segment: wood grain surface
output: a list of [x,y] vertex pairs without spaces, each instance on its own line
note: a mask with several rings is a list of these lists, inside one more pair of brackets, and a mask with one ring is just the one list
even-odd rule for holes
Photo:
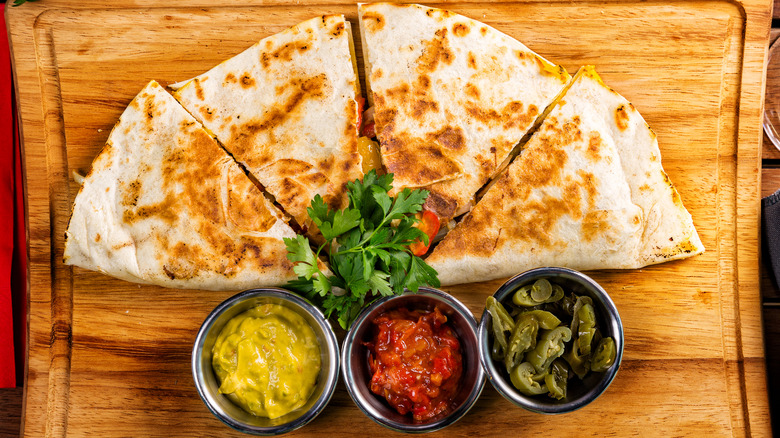
[[[487,23],[515,37],[544,56],[574,71],[582,64],[594,64],[606,82],[634,103],[657,134],[666,170],[691,213],[708,252],[694,258],[631,271],[590,272],[614,298],[625,326],[626,342],[623,365],[611,388],[593,404],[567,416],[547,417],[514,408],[488,386],[476,406],[464,419],[437,435],[576,434],[664,436],[709,433],[721,436],[770,435],[761,317],[758,264],[761,104],[771,9],[771,1],[626,2],[466,2],[449,4],[447,8]],[[71,170],[87,170],[128,101],[152,78],[166,84],[192,77],[251,45],[255,41],[305,19],[324,13],[345,13],[357,30],[355,4],[326,0],[315,6],[276,4],[227,6],[203,0],[193,2],[138,0],[130,3],[82,0],[77,7],[63,0],[50,0],[7,9],[22,121],[27,187],[30,248],[30,342],[23,428],[25,435],[226,435],[232,432],[209,413],[196,394],[189,369],[190,350],[197,329],[209,311],[232,293],[174,290],[132,284],[62,264],[63,235],[77,187],[69,177]],[[295,433],[356,436],[389,434],[358,411],[341,385],[323,414],[310,425]],[[477,315],[500,281],[447,287]]]

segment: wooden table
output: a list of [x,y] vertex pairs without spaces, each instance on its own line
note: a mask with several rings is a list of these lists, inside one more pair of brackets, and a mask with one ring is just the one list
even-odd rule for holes
[[[448,7],[494,25],[571,70],[584,63],[595,63],[607,82],[632,100],[659,135],[665,166],[691,212],[709,252],[696,258],[630,272],[597,272],[592,274],[613,293],[626,325],[627,344],[624,365],[610,390],[595,404],[565,417],[545,417],[512,408],[488,386],[474,412],[444,433],[457,435],[484,434],[486,422],[494,433],[556,429],[565,435],[576,430],[558,419],[576,420],[600,433],[678,435],[708,432],[720,435],[770,435],[757,263],[759,210],[761,92],[771,9],[768,1],[644,2],[627,1],[597,3],[457,3]],[[140,287],[61,265],[62,236],[76,187],[69,179],[70,170],[87,168],[116,119],[148,73],[165,84],[193,76],[281,26],[328,11],[355,15],[353,3],[327,0],[315,7],[290,9],[273,1],[250,1],[231,8],[210,0],[132,1],[127,2],[46,0],[9,11],[25,141],[31,258],[31,351],[22,427],[28,435],[188,433],[214,434],[230,432],[209,414],[194,394],[188,373],[188,346],[203,316],[226,295]],[[301,432],[365,435],[387,432],[360,415],[341,387],[323,416]],[[498,282],[447,288],[477,313]],[[779,317],[766,307],[766,333],[780,333]],[[20,412],[18,390],[5,393],[9,412]]]

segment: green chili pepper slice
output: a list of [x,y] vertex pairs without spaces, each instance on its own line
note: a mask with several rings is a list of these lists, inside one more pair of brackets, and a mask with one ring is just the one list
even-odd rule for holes
[[542,373],[549,368],[553,360],[561,356],[565,350],[565,342],[571,341],[571,330],[563,325],[551,330],[541,330],[542,334],[538,342],[536,347],[527,354],[526,360],[533,365],[538,373]]
[[532,315],[522,314],[518,319],[508,343],[506,354],[504,358],[504,362],[508,373],[522,362],[524,354],[536,346],[539,324],[536,318]]
[[545,376],[545,383],[548,390],[549,396],[559,400],[565,398],[567,393],[568,367],[565,362],[560,358],[554,360],[549,371]]
[[615,361],[616,357],[616,346],[613,338],[608,337],[602,339],[598,344],[591,359],[591,369],[595,372],[603,372],[610,368]]
[[577,349],[575,345],[571,345],[566,352],[562,357],[569,365],[574,373],[581,379],[583,379],[590,369],[590,364],[588,356],[582,356],[578,354]]
[[530,293],[532,299],[538,303],[546,302],[552,295],[553,288],[551,283],[546,279],[538,279],[533,285]]
[[588,304],[593,305],[591,298],[586,296],[577,296],[575,303],[573,307],[573,316],[570,328],[574,334],[578,333],[579,324],[579,320],[578,315],[580,309],[584,304]]
[[548,330],[554,329],[562,323],[552,312],[541,310],[531,310],[521,314],[521,318],[526,317],[531,317],[535,319],[539,323],[539,327]]
[[513,385],[522,393],[528,395],[534,395],[543,394],[548,391],[546,385],[541,385],[538,381],[538,376],[535,372],[535,367],[528,362],[524,362],[514,368],[510,374],[510,379]]
[[504,352],[507,348],[507,337],[506,332],[511,332],[514,327],[514,322],[509,314],[503,306],[493,297],[491,296],[487,298],[486,307],[492,318],[492,329],[494,336],[494,342],[498,342]]
[[548,280],[543,278],[538,280],[533,285],[526,285],[517,290],[513,296],[512,302],[519,306],[528,307],[532,307],[547,303],[557,302],[564,297],[564,290],[558,285],[553,284]]
[[577,335],[577,345],[581,354],[588,355],[591,353],[591,345],[596,329],[596,318],[594,309],[592,305],[585,302],[580,308],[576,316],[579,321]]

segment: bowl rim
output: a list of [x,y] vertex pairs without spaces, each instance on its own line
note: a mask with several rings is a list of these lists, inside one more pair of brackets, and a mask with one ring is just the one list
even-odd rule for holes
[[[375,422],[393,431],[407,433],[422,433],[438,431],[460,420],[473,406],[479,398],[485,385],[486,375],[479,358],[479,341],[477,331],[477,323],[471,311],[459,300],[450,294],[435,288],[420,286],[417,293],[406,290],[402,295],[395,295],[381,298],[362,310],[354,321],[343,341],[341,351],[342,368],[341,372],[348,392],[354,403],[364,414]],[[358,340],[356,338],[357,328],[366,323],[369,316],[376,308],[389,302],[405,299],[410,296],[422,296],[445,302],[450,306],[467,321],[467,329],[472,332],[477,342],[477,351],[475,351],[477,374],[476,383],[463,403],[447,415],[429,423],[411,424],[402,423],[380,416],[375,416],[364,406],[365,400],[356,389],[356,383],[349,358],[353,353],[353,347]]]
[[607,311],[608,315],[601,316],[605,323],[611,326],[616,345],[616,353],[615,363],[604,374],[602,379],[582,397],[562,403],[550,403],[520,393],[507,381],[490,356],[488,323],[492,319],[487,309],[483,310],[478,330],[478,336],[480,348],[480,361],[487,374],[488,379],[496,390],[507,400],[516,405],[533,412],[545,414],[561,414],[575,411],[593,402],[605,392],[616,376],[621,365],[624,346],[624,328],[617,307],[607,292],[594,280],[584,273],[564,267],[540,267],[523,272],[512,277],[500,286],[492,296],[501,302],[521,285],[539,278],[554,277],[563,278],[588,285]]
[[[320,310],[304,298],[288,290],[275,287],[262,287],[242,291],[224,300],[212,310],[201,325],[194,342],[191,354],[191,367],[193,379],[198,393],[202,401],[213,415],[229,427],[240,432],[256,435],[277,435],[292,431],[306,425],[319,415],[331,399],[337,385],[340,365],[340,354],[338,341],[332,327]],[[268,427],[256,426],[239,421],[215,408],[208,397],[205,383],[199,377],[205,372],[213,372],[213,370],[203,370],[199,357],[206,337],[210,331],[216,319],[224,312],[240,302],[255,297],[270,297],[286,301],[298,306],[301,310],[308,313],[317,322],[325,336],[324,347],[328,349],[324,354],[329,356],[330,365],[326,373],[327,380],[322,393],[309,410],[298,417],[286,423]]]

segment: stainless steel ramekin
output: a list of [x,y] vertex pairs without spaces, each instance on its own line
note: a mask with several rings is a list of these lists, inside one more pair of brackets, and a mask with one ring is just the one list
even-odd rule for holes
[[[197,335],[192,352],[192,371],[196,387],[201,398],[212,413],[221,421],[234,429],[245,433],[257,435],[275,435],[291,431],[301,427],[313,420],[323,409],[331,398],[338,380],[339,368],[339,349],[336,337],[330,325],[319,310],[304,299],[286,290],[275,288],[262,288],[244,291],[228,299],[215,308],[204,321]],[[298,313],[309,323],[318,339],[321,353],[321,368],[315,389],[306,404],[301,408],[275,419],[270,419],[252,415],[234,404],[225,396],[218,392],[219,384],[212,368],[212,349],[218,335],[226,323],[235,316],[258,305],[268,303],[282,305]]]
[[483,313],[478,331],[481,360],[491,383],[502,396],[514,404],[534,412],[548,414],[557,414],[571,412],[581,408],[592,402],[604,392],[616,376],[621,363],[624,343],[623,327],[617,308],[605,290],[596,282],[584,274],[567,268],[545,267],[527,271],[511,278],[500,287],[493,295],[498,302],[505,303],[511,301],[512,294],[522,286],[532,283],[538,279],[545,278],[562,286],[566,292],[589,296],[593,301],[600,324],[600,329],[605,337],[611,336],[615,340],[616,354],[615,363],[604,373],[589,373],[582,382],[578,378],[570,379],[566,397],[559,401],[544,395],[530,396],[520,393],[512,384],[503,363],[499,363],[491,358],[491,347],[492,343],[490,326],[492,318],[486,309]]
[[[429,432],[439,430],[457,421],[469,411],[480,395],[484,385],[485,375],[479,360],[479,350],[475,319],[470,311],[459,301],[447,293],[435,289],[421,287],[419,292],[383,298],[374,303],[360,314],[353,324],[344,340],[342,350],[342,373],[349,393],[356,405],[370,418],[379,424],[396,431],[414,433]],[[424,422],[414,421],[411,415],[401,415],[382,398],[372,393],[369,388],[370,374],[368,367],[368,352],[363,343],[370,339],[372,322],[375,317],[388,310],[403,307],[411,309],[420,309],[433,310],[434,306],[438,306],[441,312],[448,316],[448,322],[458,336],[462,350],[463,364],[463,373],[459,391],[453,402],[451,410],[443,415]]]

